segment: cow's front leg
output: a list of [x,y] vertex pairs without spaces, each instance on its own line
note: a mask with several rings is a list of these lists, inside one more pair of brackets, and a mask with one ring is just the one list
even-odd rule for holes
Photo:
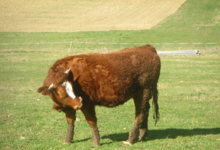
[[90,126],[92,130],[93,144],[95,146],[99,146],[100,144],[100,137],[97,125],[97,120],[95,112],[95,106],[93,105],[89,105],[91,106],[83,106],[81,109],[81,110],[83,113],[85,117],[87,122]]
[[73,140],[74,132],[74,124],[76,117],[76,111],[72,109],[69,109],[65,111],[66,118],[68,126],[66,137],[64,142],[63,143],[63,144],[67,144],[71,142]]

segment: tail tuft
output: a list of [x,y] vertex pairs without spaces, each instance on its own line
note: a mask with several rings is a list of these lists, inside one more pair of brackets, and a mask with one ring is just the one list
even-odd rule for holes
[[[159,108],[155,108],[154,109],[154,113],[153,117],[155,121],[155,126],[157,124],[160,118]],[[158,105],[156,106],[158,107]],[[155,105],[154,107],[156,107]]]
[[153,100],[152,105],[154,109],[154,113],[153,117],[155,121],[155,126],[157,124],[160,118],[159,108],[158,101],[158,93],[157,86],[155,86],[153,90]]

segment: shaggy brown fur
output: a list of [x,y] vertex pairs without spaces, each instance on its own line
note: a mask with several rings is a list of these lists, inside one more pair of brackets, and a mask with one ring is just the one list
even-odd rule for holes
[[[99,105],[109,107],[114,107],[124,103],[133,97],[136,110],[136,117],[134,126],[130,132],[128,139],[125,143],[133,144],[139,129],[140,133],[139,140],[143,140],[147,134],[148,115],[150,106],[149,101],[153,95],[153,102],[155,109],[155,123],[159,118],[159,109],[157,101],[158,97],[157,84],[159,78],[161,65],[159,56],[157,54],[155,49],[150,45],[146,45],[144,46],[126,49],[116,52],[96,54],[86,54],[66,57],[55,62],[53,66],[49,69],[48,74],[44,81],[44,85],[38,89],[38,92],[42,92],[43,95],[49,95],[54,102],[54,109],[65,112],[68,124],[68,130],[65,142],[66,143],[70,142],[73,138],[75,114],[75,109],[81,109],[88,123],[91,127],[93,132],[93,145],[99,145],[100,138],[97,126],[97,121],[95,113],[95,105]],[[70,98],[62,85],[62,83],[68,80],[71,84],[76,97],[75,99]],[[47,89],[53,83],[53,89]],[[70,68],[70,73],[63,73]],[[79,97],[80,97],[84,100],[81,102]]]

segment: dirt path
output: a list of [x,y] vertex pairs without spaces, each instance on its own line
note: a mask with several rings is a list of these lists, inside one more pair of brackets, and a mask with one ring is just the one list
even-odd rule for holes
[[133,30],[150,29],[168,16],[174,13],[185,1],[185,0],[124,0],[104,0],[95,0],[91,1],[85,0],[64,0],[60,1],[46,0],[37,0],[39,1],[31,0],[18,0],[20,1],[12,0],[0,0],[0,32],[3,31],[38,32],[48,31],[60,32],[83,31],[95,31],[118,30]]

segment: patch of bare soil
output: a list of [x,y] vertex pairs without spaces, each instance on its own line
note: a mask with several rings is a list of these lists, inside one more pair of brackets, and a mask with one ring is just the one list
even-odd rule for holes
[[86,31],[95,31],[118,30],[134,30],[149,29],[156,25],[168,16],[174,13],[185,1],[185,0],[124,0],[116,1],[118,0],[94,0],[90,1],[86,0],[64,0],[60,1],[48,0],[27,0],[18,0],[20,1],[12,0],[0,0],[0,32],[12,31],[21,32],[63,32]]

